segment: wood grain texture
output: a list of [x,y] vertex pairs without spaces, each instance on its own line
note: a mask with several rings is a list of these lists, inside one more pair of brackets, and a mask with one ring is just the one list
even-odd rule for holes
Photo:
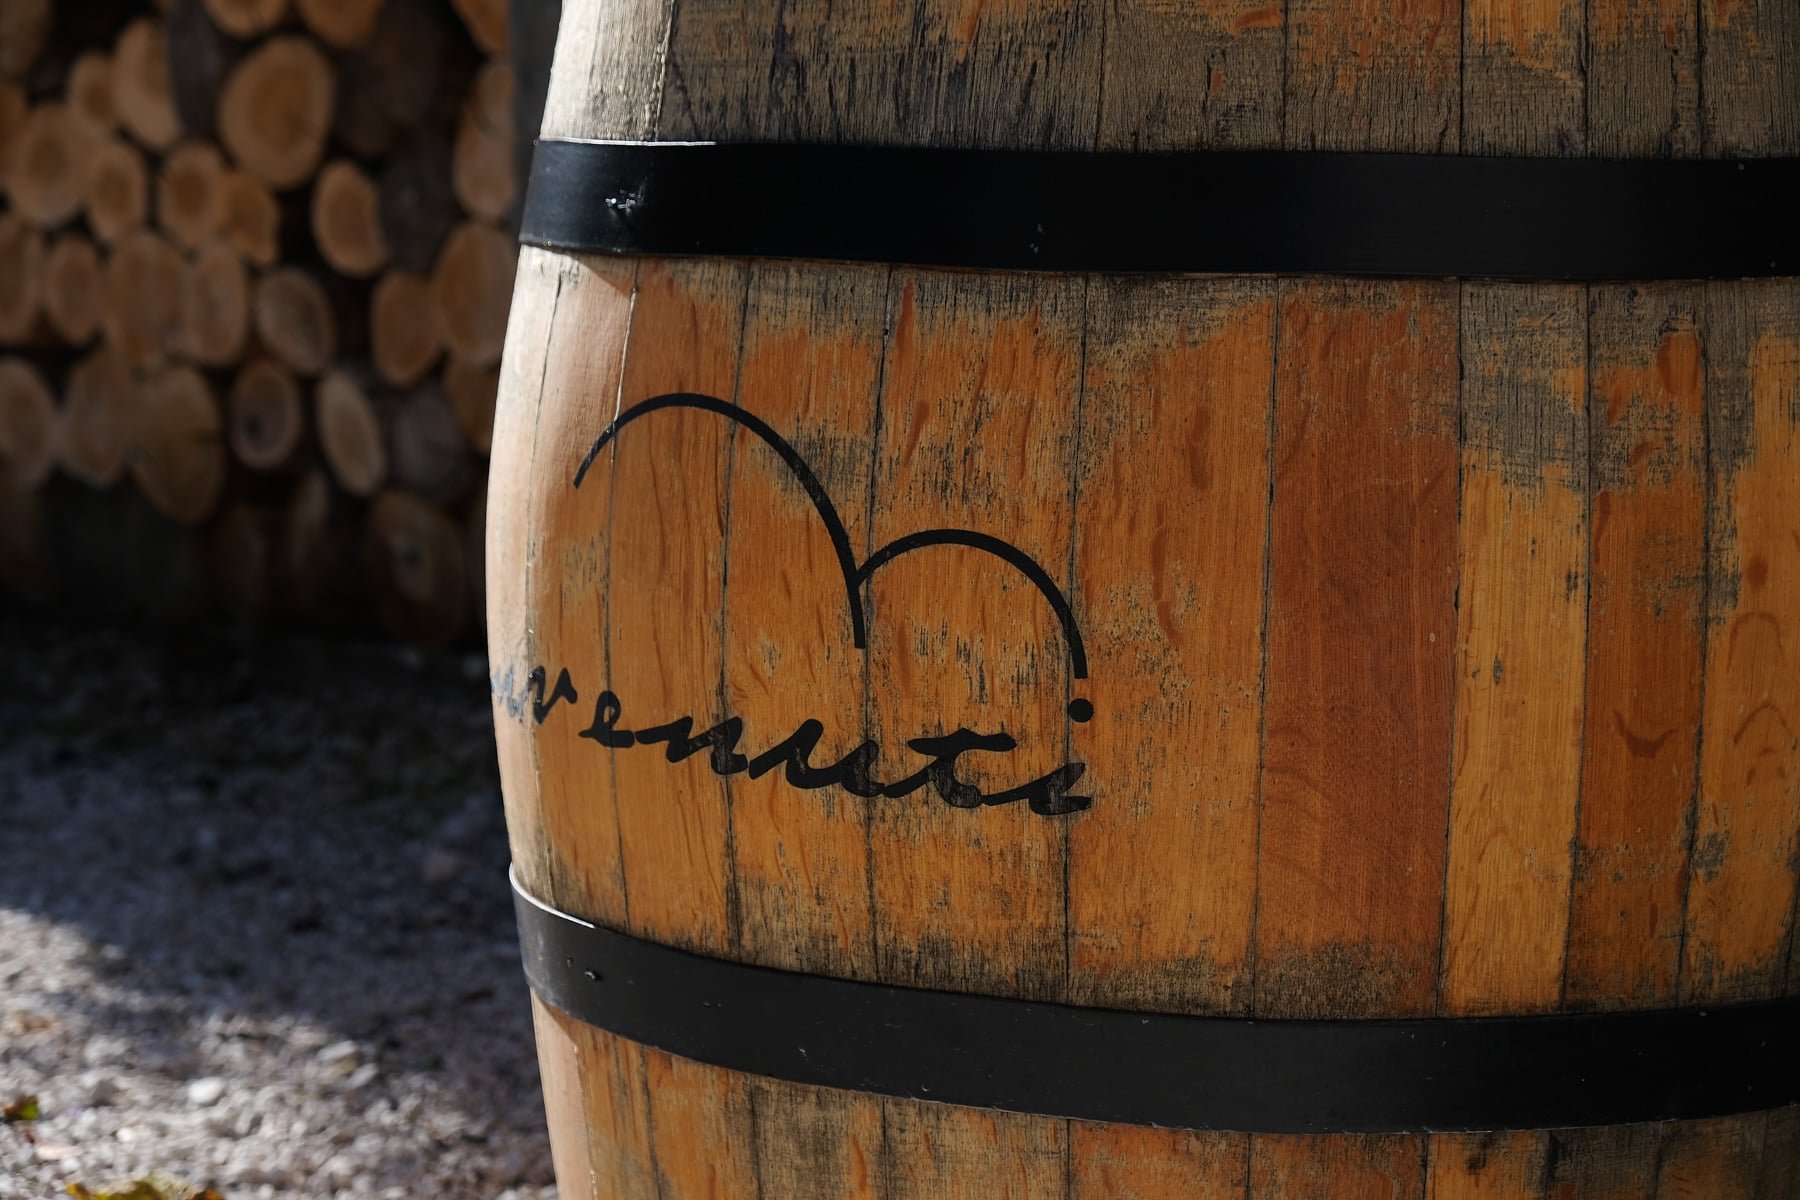
[[1644,157],[1694,157],[1700,150],[1700,6],[1681,0],[1589,0],[1585,52],[1587,64],[1585,98],[1588,152],[1596,155]]
[[1277,371],[1267,699],[1254,1010],[1267,1016],[1423,1015],[1435,1009],[1449,779],[1457,528],[1457,450],[1454,438],[1455,290],[1429,283],[1296,283],[1282,285]]
[[[792,734],[804,718],[818,719],[824,728],[812,762],[838,762],[868,736],[867,656],[854,643],[839,565],[825,526],[791,470],[761,441],[741,432],[732,440],[728,544],[739,569],[730,572],[724,599],[726,629],[721,711],[744,720],[743,750],[760,754]],[[832,499],[859,559],[873,550],[868,522],[871,493],[870,436],[875,428],[889,272],[885,268],[845,269],[769,265],[753,268],[746,312],[740,404],[795,444]],[[739,901],[735,938],[750,959],[790,969],[872,978],[876,975],[867,829],[870,803],[835,788],[807,791],[793,788],[778,770],[754,780],[743,774],[727,781],[733,812],[733,869]]]
[[1708,288],[1709,343],[1706,363],[1709,431],[1708,641],[1706,646],[1699,798],[1690,868],[1682,983],[1682,1000],[1713,1003],[1783,995],[1793,937],[1797,866],[1800,862],[1800,782],[1795,765],[1800,745],[1800,670],[1796,670],[1793,597],[1800,594],[1800,292],[1792,282],[1772,281]]
[[1286,85],[1283,140],[1288,149],[1361,150],[1452,154],[1459,145],[1458,65],[1461,53],[1460,10],[1455,0],[1424,0],[1406,5],[1352,3],[1341,0],[1288,0],[1286,7]]
[[1584,738],[1576,868],[1570,905],[1565,1004],[1570,1009],[1635,1008],[1673,1004],[1676,997],[1698,740],[1705,568],[1704,364],[1697,291],[1676,286],[1594,288],[1590,318],[1592,522]]
[[[1080,392],[1081,280],[964,276],[900,272],[876,438],[872,538],[878,546],[927,528],[1003,530],[1005,539],[1058,577],[1067,575],[1071,500],[1069,483]],[[958,778],[986,793],[998,793],[1055,770],[1064,761],[1070,653],[1048,605],[1010,565],[970,548],[941,545],[893,560],[868,584],[870,673],[882,780],[905,778],[925,765],[907,742],[965,727],[980,732],[1007,731],[1019,744],[1010,754],[964,757]],[[870,830],[878,967],[883,978],[917,985],[1055,999],[1065,994],[1064,840],[1061,825],[1019,804],[954,809],[924,791],[874,809]]]
[[1251,1139],[1250,1195],[1258,1200],[1310,1200],[1325,1196],[1350,1200],[1397,1200],[1424,1195],[1425,1177],[1424,1138],[1411,1135],[1348,1135],[1314,1136],[1260,1135]]
[[1280,148],[1285,54],[1285,9],[1280,0],[1244,0],[1202,5],[1168,4],[1137,0],[1109,0],[1104,10],[1104,58],[1097,149],[1170,150],[1209,148],[1273,149]]
[[1454,755],[1445,887],[1441,1008],[1448,1016],[1554,1011],[1561,998],[1571,862],[1581,767],[1588,555],[1585,308],[1583,288],[1465,284],[1462,308],[1462,464]]
[[1542,1200],[1549,1141],[1548,1134],[1526,1131],[1448,1134],[1432,1134],[1429,1139],[1427,1200]]
[[1239,1200],[1245,1195],[1249,1180],[1249,1140],[1247,1135],[1223,1132],[1154,1129],[1087,1122],[1071,1122],[1068,1195],[1076,1200]]
[[1273,287],[1262,281],[1164,281],[1096,279],[1090,291],[1075,519],[1074,571],[1078,612],[1098,671],[1079,690],[1094,704],[1095,719],[1072,730],[1072,750],[1094,779],[1095,806],[1069,828],[1069,945],[1072,998],[1083,1004],[1223,1014],[1248,1013],[1263,661],[1262,642],[1274,305]]

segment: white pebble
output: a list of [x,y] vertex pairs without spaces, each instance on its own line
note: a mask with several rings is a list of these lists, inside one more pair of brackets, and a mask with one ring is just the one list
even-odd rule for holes
[[216,1103],[225,1093],[225,1082],[217,1077],[204,1077],[190,1082],[186,1090],[187,1099],[190,1104],[199,1107],[205,1107]]

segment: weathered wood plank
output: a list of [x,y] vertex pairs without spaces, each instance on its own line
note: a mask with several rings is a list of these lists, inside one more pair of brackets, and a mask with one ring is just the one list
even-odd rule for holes
[[1463,432],[1455,738],[1445,903],[1442,1010],[1451,1016],[1554,1011],[1560,1001],[1581,758],[1588,557],[1585,308],[1583,288],[1466,284],[1462,305]]
[[1571,905],[1564,1006],[1580,1010],[1667,1006],[1675,1003],[1699,728],[1704,600],[1704,368],[1694,289],[1609,287],[1593,289],[1591,315],[1592,543],[1584,742],[1577,858]]

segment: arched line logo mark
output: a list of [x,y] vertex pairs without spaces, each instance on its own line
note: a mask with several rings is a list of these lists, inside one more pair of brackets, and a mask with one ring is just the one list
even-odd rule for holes
[[696,393],[668,393],[643,402],[615,419],[597,438],[577,470],[572,484],[578,489],[601,453],[625,426],[656,412],[671,409],[692,409],[722,416],[754,434],[779,456],[803,488],[830,537],[843,578],[855,647],[866,649],[867,629],[862,589],[877,570],[906,553],[934,545],[955,545],[978,549],[1009,564],[1037,588],[1060,623],[1074,679],[1088,678],[1086,651],[1074,614],[1063,592],[1035,559],[1019,548],[991,535],[964,529],[931,529],[905,535],[873,551],[865,562],[857,563],[845,526],[823,484],[796,449],[760,418],[718,398]]

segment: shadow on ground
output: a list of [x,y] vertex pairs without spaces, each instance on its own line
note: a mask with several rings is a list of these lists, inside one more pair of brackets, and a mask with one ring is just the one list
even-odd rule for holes
[[0,635],[0,1089],[42,1091],[46,1117],[28,1131],[0,1130],[0,1196],[51,1194],[44,1187],[160,1166],[241,1196],[491,1196],[550,1183],[530,1025],[505,878],[506,848],[482,662],[473,656],[418,656],[385,648],[288,638],[252,642],[219,634],[156,638],[5,620]]

